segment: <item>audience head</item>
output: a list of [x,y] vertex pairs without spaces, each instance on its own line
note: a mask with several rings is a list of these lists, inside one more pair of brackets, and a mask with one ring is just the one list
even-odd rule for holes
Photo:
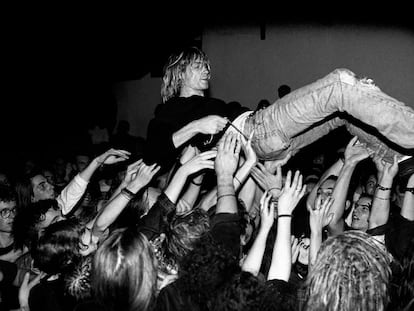
[[196,47],[189,47],[177,53],[173,53],[169,58],[164,68],[164,72],[162,84],[161,89],[161,95],[163,102],[165,102],[172,97],[176,96],[180,92],[183,82],[184,74],[189,66],[193,66],[198,67],[194,69],[197,69],[205,67],[208,71],[207,80],[209,80],[210,76],[210,62],[206,54],[202,51]]
[[388,303],[388,286],[390,275],[390,255],[384,250],[376,239],[364,232],[352,230],[326,240],[322,245],[319,251],[315,262],[307,278],[306,310],[385,310]]
[[353,210],[351,226],[353,229],[365,231],[368,229],[370,212],[371,210],[373,198],[371,195],[366,194],[362,194],[359,198],[355,204],[354,210]]
[[209,230],[209,217],[202,209],[194,209],[184,214],[175,216],[171,222],[166,237],[166,246],[169,254],[179,261],[183,259],[193,248],[195,244],[200,238],[203,235]]
[[48,199],[29,204],[26,208],[19,210],[13,224],[13,233],[15,240],[15,244],[17,248],[21,248],[24,246],[31,247],[32,242],[36,240],[41,232],[43,230],[53,223],[55,223],[63,219],[58,205],[56,200]]
[[109,310],[147,310],[154,297],[156,286],[157,277],[156,266],[156,261],[149,243],[145,236],[132,228],[126,229],[116,229],[100,246],[94,255],[92,274],[92,289],[98,301]]
[[284,84],[278,87],[278,94],[279,98],[281,98],[290,93],[291,92],[291,88],[287,85]]
[[40,233],[38,240],[34,243],[31,251],[34,262],[34,266],[41,271],[51,275],[54,275],[59,273],[66,274],[71,272],[76,266],[79,263],[81,256],[78,249],[79,239],[81,228],[76,220],[72,219],[68,219],[52,224]]
[[16,197],[15,193],[12,188],[8,186],[0,185],[0,234],[4,232],[5,233],[11,233],[14,220],[16,213]]
[[317,195],[322,197],[322,203],[329,197],[332,195],[334,187],[338,177],[334,175],[332,175],[330,176],[324,180],[320,186],[317,191]]

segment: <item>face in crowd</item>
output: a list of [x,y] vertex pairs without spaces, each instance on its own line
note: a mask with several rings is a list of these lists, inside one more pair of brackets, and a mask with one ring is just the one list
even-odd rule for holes
[[355,203],[355,206],[352,217],[351,228],[366,231],[368,228],[370,212],[372,204],[372,198],[371,198],[363,196]]
[[42,200],[51,199],[55,199],[56,194],[55,196],[54,186],[50,184],[46,178],[42,175],[38,174],[40,175],[36,175],[31,179],[32,187],[32,202],[36,202]]

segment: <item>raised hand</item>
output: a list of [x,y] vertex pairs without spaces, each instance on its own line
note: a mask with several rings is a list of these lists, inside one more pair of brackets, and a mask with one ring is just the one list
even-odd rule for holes
[[205,134],[216,134],[222,131],[226,126],[228,122],[228,119],[217,115],[211,115],[197,120],[197,129],[200,133]]
[[261,224],[261,228],[267,231],[269,231],[271,228],[274,222],[274,213],[275,207],[273,202],[271,201],[272,197],[267,191],[265,191],[260,200],[260,206]]
[[367,149],[365,144],[362,143],[358,141],[358,137],[354,136],[348,144],[345,150],[344,155],[345,163],[355,165],[361,161],[369,157],[373,152]]
[[277,160],[270,160],[264,161],[264,165],[268,172],[272,173],[270,174],[275,174],[278,168],[284,166],[290,159],[292,155],[291,151],[290,153],[289,151],[284,158]]
[[185,147],[182,153],[180,158],[180,162],[181,164],[185,164],[187,162],[195,156],[200,153],[199,149],[198,148],[191,145],[189,145]]
[[134,168],[128,167],[131,171],[126,173],[131,175],[131,179],[127,186],[128,189],[135,193],[137,192],[148,184],[156,173],[159,171],[160,167],[156,163],[148,166],[140,160],[132,164]]
[[197,172],[204,169],[214,169],[214,162],[212,159],[217,156],[217,152],[213,150],[209,151],[207,151],[196,155],[183,164],[179,169],[181,171],[185,172],[187,176]]
[[373,157],[373,161],[377,169],[379,178],[380,179],[385,177],[390,179],[393,180],[396,175],[397,175],[399,167],[398,166],[398,162],[397,155],[394,155],[393,162],[393,163],[386,162],[386,161],[377,154],[376,153]]
[[129,159],[130,153],[130,152],[123,150],[117,150],[112,148],[107,151],[96,158],[97,163],[101,165],[104,164],[112,164],[120,162]]
[[40,283],[41,278],[45,276],[44,272],[38,275],[30,281],[29,282],[30,276],[30,272],[27,272],[24,276],[24,277],[19,289],[18,296],[20,306],[23,310],[24,307],[28,308],[29,304],[28,302],[31,289],[36,285]]
[[240,149],[241,149],[241,144],[236,135],[230,132],[224,135],[220,141],[218,147],[217,156],[215,160],[214,167],[217,175],[228,175],[232,176],[236,170],[238,165]]
[[325,201],[321,198],[323,197],[319,195],[316,200],[315,209],[309,208],[309,205],[308,210],[310,214],[309,221],[311,231],[316,232],[321,232],[323,228],[329,224],[333,218],[334,214],[329,212],[332,205],[334,201],[332,197],[328,197]]
[[242,147],[245,158],[245,162],[252,164],[250,165],[255,165],[257,162],[257,157],[256,153],[253,148],[251,143],[254,134],[254,130],[250,135],[248,140],[247,140],[241,135],[240,134],[240,139],[242,143]]
[[263,190],[267,190],[272,193],[273,197],[277,197],[282,188],[282,177],[283,179],[282,173],[281,166],[277,166],[276,175],[272,174],[266,169],[264,165],[259,162],[253,167],[251,171],[251,175],[256,182]]
[[285,184],[281,194],[279,198],[277,207],[278,215],[291,215],[291,214],[298,203],[305,193],[306,189],[306,185],[302,185],[302,175],[297,170],[292,181],[292,174],[290,170],[287,174]]

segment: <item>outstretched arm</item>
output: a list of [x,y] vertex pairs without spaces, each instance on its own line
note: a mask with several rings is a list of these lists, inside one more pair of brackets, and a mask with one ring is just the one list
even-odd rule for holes
[[375,190],[372,206],[371,212],[369,218],[369,230],[379,226],[386,224],[388,221],[390,209],[390,198],[392,191],[392,186],[394,178],[398,172],[398,166],[397,157],[394,155],[393,164],[386,162],[377,155],[372,158],[375,164],[378,172],[378,184]]
[[306,185],[302,186],[302,176],[297,170],[292,182],[292,174],[289,170],[287,174],[286,181],[283,189],[278,201],[277,212],[278,210],[277,227],[277,234],[272,256],[271,264],[268,275],[268,280],[277,279],[287,281],[289,280],[292,265],[291,232],[291,224],[292,212],[305,193],[306,189]]
[[219,143],[214,166],[217,177],[217,202],[216,213],[230,213],[237,214],[238,210],[233,182],[233,176],[237,168],[241,146],[240,142],[237,138],[237,136],[232,133],[227,133],[222,138]]
[[173,177],[169,184],[165,190],[166,195],[172,203],[176,204],[186,182],[189,176],[204,169],[214,169],[214,160],[210,160],[216,156],[216,151],[206,151],[195,156],[189,160],[181,166],[179,168]]
[[317,253],[322,243],[323,228],[327,226],[330,222],[334,214],[329,212],[331,206],[334,200],[331,197],[327,199],[322,203],[322,199],[320,195],[316,200],[315,210],[308,206],[308,210],[310,214],[309,221],[311,232],[310,238],[309,261],[309,269],[311,270],[315,262],[317,255]]
[[91,178],[94,173],[101,165],[108,164],[113,164],[128,159],[130,154],[128,151],[111,149],[92,160],[90,164],[81,172],[76,176],[73,179],[61,192],[57,199],[58,203],[61,208],[63,215],[67,215],[72,209],[80,199],[84,193],[89,182]]
[[102,209],[93,226],[92,233],[94,236],[98,236],[102,234],[118,217],[127,205],[130,200],[144,187],[149,183],[155,174],[159,171],[160,167],[155,164],[148,166],[140,160],[128,166],[128,173],[125,178],[130,179],[125,188],[112,200]]
[[256,276],[258,275],[261,266],[266,244],[267,237],[273,224],[274,220],[274,213],[275,207],[273,202],[271,202],[272,196],[265,192],[261,199],[260,206],[261,222],[259,231],[253,244],[248,253],[248,254],[243,263],[242,268],[243,271],[249,272]]
[[188,141],[196,135],[200,133],[203,134],[216,134],[224,129],[228,122],[226,118],[219,116],[215,115],[211,115],[191,122],[179,130],[172,134],[172,139],[173,143],[176,148],[180,147],[182,145]]
[[341,170],[335,185],[332,195],[334,201],[330,209],[333,214],[333,218],[328,227],[330,234],[335,235],[342,233],[344,229],[344,221],[343,217],[345,209],[346,199],[352,175],[358,163],[363,160],[369,157],[370,153],[364,144],[359,143],[355,135],[348,144],[344,153],[345,159],[344,158],[345,163]]

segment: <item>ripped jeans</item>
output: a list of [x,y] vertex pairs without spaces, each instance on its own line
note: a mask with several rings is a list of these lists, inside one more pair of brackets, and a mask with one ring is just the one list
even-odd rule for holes
[[315,82],[300,88],[279,99],[268,107],[249,116],[245,122],[243,131],[247,134],[254,130],[252,144],[259,158],[265,160],[274,160],[282,157],[288,152],[295,154],[302,148],[312,143],[339,126],[345,125],[350,133],[357,136],[361,142],[366,143],[368,149],[381,152],[387,161],[392,162],[393,155],[412,154],[414,149],[414,110],[384,93],[369,79],[359,79],[352,71],[345,69],[337,69]]

